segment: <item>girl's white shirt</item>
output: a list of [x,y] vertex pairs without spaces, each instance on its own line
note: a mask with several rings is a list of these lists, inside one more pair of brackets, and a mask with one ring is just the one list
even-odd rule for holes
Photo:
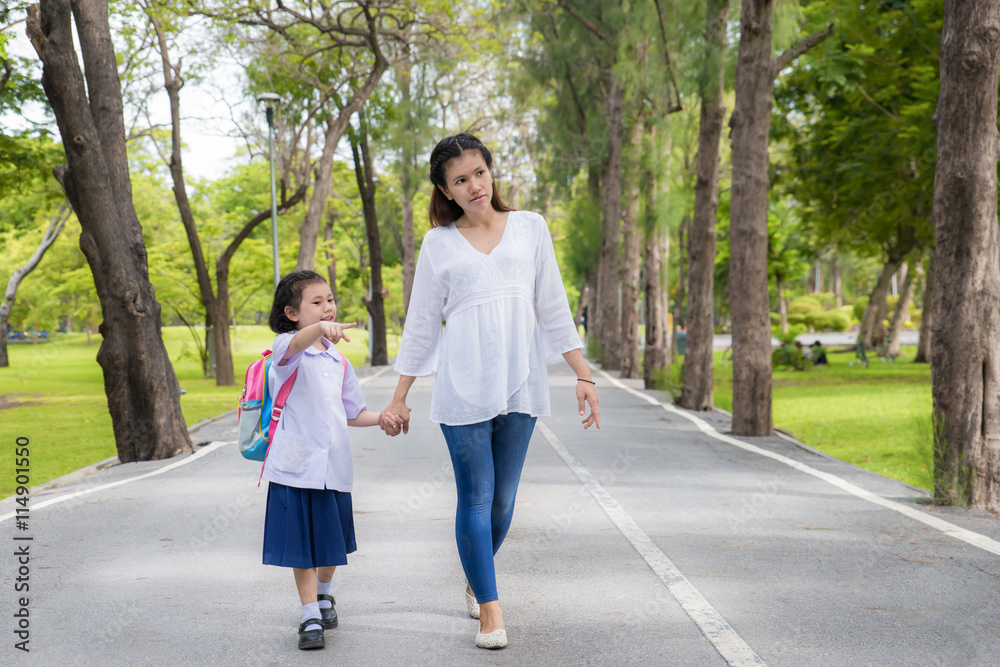
[[453,224],[431,229],[424,237],[418,258],[410,302],[395,368],[400,374],[412,376],[436,375],[429,419],[449,425],[463,425],[486,421],[500,414],[519,412],[541,417],[551,414],[546,364],[560,361],[563,353],[583,347],[570,309],[556,260],[553,244],[545,219],[533,212],[511,211],[500,243],[488,255],[476,250]]
[[275,362],[271,364],[268,381],[274,397],[295,369],[299,371],[277,426],[263,469],[263,479],[298,488],[329,489],[345,492],[352,491],[353,467],[347,420],[356,418],[367,406],[352,364],[341,362],[341,356],[331,342],[324,338],[320,339],[327,349],[322,351],[311,346],[280,364],[295,333],[283,333],[276,337],[272,346]]

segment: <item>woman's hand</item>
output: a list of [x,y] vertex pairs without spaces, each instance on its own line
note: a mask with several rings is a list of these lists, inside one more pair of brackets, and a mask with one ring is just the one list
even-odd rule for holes
[[580,416],[585,416],[585,403],[590,405],[590,414],[581,420],[585,430],[592,425],[596,424],[597,428],[601,429],[600,413],[598,405],[599,401],[595,385],[588,382],[577,381],[576,394]]
[[350,338],[343,332],[358,325],[355,323],[342,324],[337,322],[319,321],[321,335],[335,344],[342,339],[350,343]]
[[401,432],[405,434],[408,432],[408,427],[411,409],[406,405],[404,401],[397,399],[393,399],[380,413],[379,425],[381,429],[391,436],[396,436]]

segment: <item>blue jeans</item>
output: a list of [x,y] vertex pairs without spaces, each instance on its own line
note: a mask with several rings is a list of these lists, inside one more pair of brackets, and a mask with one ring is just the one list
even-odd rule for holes
[[536,418],[526,414],[512,413],[498,416],[491,420],[474,424],[457,426],[441,425],[449,450],[455,474],[458,496],[456,519],[456,535],[459,554],[467,579],[478,602],[484,603],[498,600],[493,557],[500,547],[510,526],[518,483]]

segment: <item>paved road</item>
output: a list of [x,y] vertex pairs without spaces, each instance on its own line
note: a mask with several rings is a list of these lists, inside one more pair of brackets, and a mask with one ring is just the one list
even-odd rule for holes
[[[426,420],[431,382],[419,380],[411,394],[416,419],[409,436],[389,439],[376,429],[354,429],[357,486],[354,493],[359,550],[334,578],[342,627],[328,632],[328,646],[320,656],[295,649],[299,608],[290,572],[259,564],[265,489],[256,487],[258,469],[241,458],[232,443],[236,419],[230,416],[195,432],[199,453],[164,462],[118,465],[31,498],[30,530],[17,531],[12,517],[0,520],[4,540],[0,664],[77,665],[451,664],[808,665],[995,665],[1000,651],[1000,520],[976,511],[935,508],[916,502],[925,494],[777,438],[733,439],[726,435],[729,418],[716,412],[692,417],[657,404],[664,397],[597,375],[605,429],[584,433],[578,425],[568,367],[551,368],[555,415],[539,421],[524,471],[513,528],[496,562],[511,646],[491,654],[473,647],[476,622],[466,616],[462,597],[463,579],[453,540],[454,487],[441,432]],[[19,594],[15,592],[15,546],[30,547],[30,654],[14,650]],[[395,383],[391,370],[368,381],[365,391],[372,406],[384,405]],[[9,501],[0,504],[0,516],[16,509]]]

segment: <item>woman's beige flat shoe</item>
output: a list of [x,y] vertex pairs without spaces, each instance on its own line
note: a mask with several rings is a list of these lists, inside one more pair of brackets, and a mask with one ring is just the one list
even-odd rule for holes
[[471,617],[475,619],[480,619],[480,607],[475,597],[470,594],[467,587],[465,591],[465,595],[468,612]]
[[507,647],[507,638],[505,629],[502,628],[490,633],[478,633],[475,640],[478,647],[486,649],[501,649]]

